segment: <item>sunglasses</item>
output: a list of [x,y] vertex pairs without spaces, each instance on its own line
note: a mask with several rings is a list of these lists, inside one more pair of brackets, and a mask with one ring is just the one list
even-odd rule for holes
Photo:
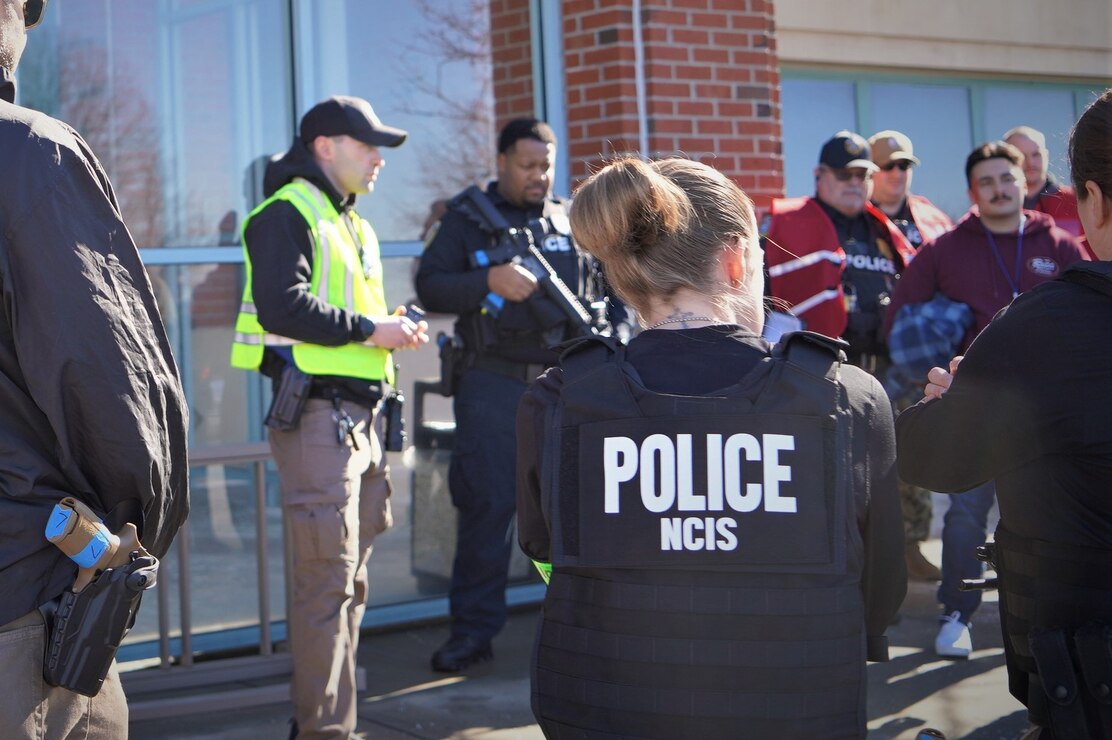
[[855,179],[866,182],[872,179],[872,173],[863,169],[839,169],[827,167],[825,169],[833,174],[836,179],[840,182],[848,182]]
[[907,171],[913,166],[911,162],[906,160],[900,160],[902,161],[890,162],[879,169],[886,171],[891,171],[898,168],[902,171]]
[[24,10],[25,28],[30,29],[40,24],[48,0],[25,0],[24,5]]

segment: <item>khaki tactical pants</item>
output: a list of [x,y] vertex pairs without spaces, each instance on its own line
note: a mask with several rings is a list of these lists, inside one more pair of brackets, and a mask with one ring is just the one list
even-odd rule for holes
[[371,410],[345,402],[342,407],[354,421],[354,446],[350,436],[339,443],[332,402],[319,399],[308,399],[297,429],[285,432],[270,431],[269,440],[279,473],[293,561],[291,613],[288,617],[294,670],[291,695],[301,739],[347,738],[356,728],[356,652],[367,592],[367,564],[375,537],[392,525],[389,497],[392,489],[379,439],[374,429]]
[[97,696],[90,698],[63,688],[50,686],[43,678],[45,628],[41,614],[37,610],[0,627],[0,737],[33,740],[120,740],[128,737],[128,709],[115,662],[111,667]]

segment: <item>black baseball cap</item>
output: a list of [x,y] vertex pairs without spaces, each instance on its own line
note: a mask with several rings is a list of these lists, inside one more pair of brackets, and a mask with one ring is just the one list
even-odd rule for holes
[[875,171],[879,168],[871,159],[871,153],[869,144],[862,136],[847,130],[842,130],[837,133],[823,145],[820,154],[819,163],[834,169],[862,168],[871,171]]
[[333,136],[346,135],[372,146],[398,147],[406,140],[407,132],[403,130],[383,124],[367,101],[358,97],[344,96],[333,96],[317,104],[304,115],[300,124],[300,137],[307,146],[318,136]]

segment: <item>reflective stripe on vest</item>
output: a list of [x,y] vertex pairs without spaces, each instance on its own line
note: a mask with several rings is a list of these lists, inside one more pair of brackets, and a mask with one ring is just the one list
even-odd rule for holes
[[[254,209],[243,223],[244,236],[252,218],[275,201],[283,200],[293,205],[309,224],[313,237],[313,259],[310,292],[322,301],[367,316],[387,315],[377,239],[369,224],[353,213],[351,221],[345,220],[321,190],[303,178],[296,178]],[[360,343],[331,347],[300,341],[266,332],[259,322],[251,290],[252,266],[244,237],[246,280],[231,353],[231,366],[246,369],[259,369],[265,346],[291,346],[294,362],[299,369],[310,375],[331,375],[393,382],[393,370],[389,350]],[[369,277],[364,274],[363,264],[373,265],[378,272]]]

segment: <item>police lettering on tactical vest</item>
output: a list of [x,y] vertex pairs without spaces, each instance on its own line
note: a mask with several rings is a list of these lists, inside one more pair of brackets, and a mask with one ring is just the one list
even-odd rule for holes
[[846,254],[846,266],[852,268],[872,272],[878,272],[893,275],[897,273],[896,266],[892,260],[881,256],[877,256],[862,254]]
[[[621,514],[622,484],[636,481],[641,505],[649,512],[658,514],[707,512],[733,514],[745,514],[759,510],[788,514],[797,512],[797,498],[781,494],[780,483],[792,480],[791,467],[781,462],[781,452],[795,450],[795,437],[778,434],[763,434],[760,439],[747,432],[725,437],[721,434],[705,434],[706,490],[695,492],[691,433],[676,435],[652,434],[640,446],[630,437],[609,437],[604,440],[605,497],[603,510],[608,514]],[[660,550],[734,550],[737,546],[737,520],[731,515],[715,517],[667,516],[660,519]],[[748,482],[747,471],[755,462],[763,471],[764,483]]]
[[[826,437],[818,419],[767,415],[694,415],[680,417],[627,419],[581,425],[579,435],[579,559],[618,568],[650,564],[679,567],[706,567],[767,563],[828,563],[832,556],[827,516],[832,503]],[[624,545],[620,550],[609,545],[620,531]]]

